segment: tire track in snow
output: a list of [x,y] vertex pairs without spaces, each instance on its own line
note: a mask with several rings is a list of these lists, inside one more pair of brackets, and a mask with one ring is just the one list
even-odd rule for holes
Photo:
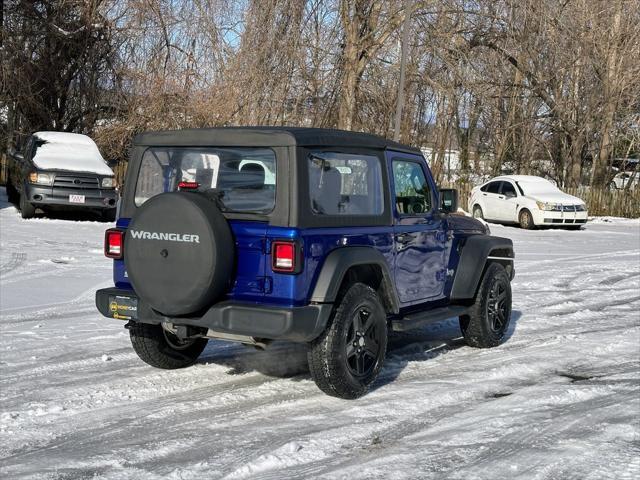
[[0,266],[0,276],[3,276],[15,270],[21,266],[25,262],[27,258],[27,254],[23,252],[15,252],[11,254],[11,259]]

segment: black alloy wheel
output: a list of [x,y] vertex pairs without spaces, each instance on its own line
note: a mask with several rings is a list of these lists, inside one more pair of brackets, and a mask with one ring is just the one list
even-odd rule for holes
[[504,330],[505,325],[508,321],[508,313],[509,309],[507,305],[508,287],[505,281],[504,277],[494,277],[493,283],[490,289],[486,305],[487,310],[486,314],[490,323],[491,330],[494,332],[499,333]]
[[380,323],[373,320],[372,313],[366,306],[362,306],[354,315],[350,326],[347,332],[347,339],[345,343],[346,349],[345,356],[347,367],[351,374],[357,377],[365,377],[369,375],[376,366],[381,345],[383,332],[381,332]]

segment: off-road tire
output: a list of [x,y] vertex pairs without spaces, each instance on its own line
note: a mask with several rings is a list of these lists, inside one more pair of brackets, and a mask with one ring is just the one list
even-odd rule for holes
[[31,203],[27,201],[25,193],[23,191],[19,198],[19,207],[22,219],[27,219],[32,218],[35,214],[36,209]]
[[112,208],[112,209],[103,210],[101,213],[101,219],[105,222],[107,222],[112,223],[116,221],[116,208]]
[[474,218],[484,220],[484,215],[482,209],[479,205],[474,205],[472,212],[473,219]]
[[206,338],[198,338],[187,342],[179,349],[174,348],[169,342],[168,337],[177,344],[180,342],[174,335],[169,332],[165,331],[161,325],[155,325],[137,322],[132,322],[129,326],[130,339],[135,352],[139,358],[149,365],[162,369],[177,369],[186,367],[191,365],[195,362],[206,346],[208,341]]
[[[508,275],[504,267],[497,263],[491,263],[485,272],[478,290],[475,301],[466,315],[460,316],[459,320],[462,333],[469,346],[480,348],[488,348],[496,346],[503,342],[509,325],[511,313],[511,289]],[[502,322],[494,322],[490,312],[501,309],[500,302],[492,290],[500,283],[504,296],[504,318]],[[489,304],[492,300],[497,303],[493,305]]]
[[520,227],[523,229],[531,229],[535,228],[535,226],[532,215],[528,210],[524,209],[519,213],[519,214],[518,218]]
[[[354,283],[348,289],[340,301],[327,328],[319,338],[312,342],[307,356],[311,375],[317,386],[326,394],[345,399],[355,399],[366,393],[382,367],[387,348],[387,329],[386,314],[376,293],[371,287],[361,283]],[[353,371],[355,363],[357,369],[362,365],[363,375],[356,375]],[[356,335],[356,323],[362,327],[364,335]],[[363,354],[353,353],[357,349],[363,350]],[[374,350],[375,355],[368,353]],[[361,356],[362,364],[358,363]],[[365,316],[362,312],[369,312]]]

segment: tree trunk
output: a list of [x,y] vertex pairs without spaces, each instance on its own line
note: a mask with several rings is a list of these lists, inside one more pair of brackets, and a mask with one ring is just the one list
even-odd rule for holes
[[354,45],[347,45],[344,52],[343,69],[338,100],[338,128],[348,130],[352,129],[356,106],[356,100],[358,80],[361,74],[358,70],[357,52]]

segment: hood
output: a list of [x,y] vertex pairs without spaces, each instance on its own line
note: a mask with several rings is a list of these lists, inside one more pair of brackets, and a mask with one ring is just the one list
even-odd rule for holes
[[526,197],[536,201],[555,204],[572,205],[584,204],[585,202],[581,199],[577,197],[559,191],[557,192],[553,192],[537,193],[529,195],[526,195]]
[[455,214],[451,214],[447,216],[447,220],[449,228],[454,231],[458,231],[473,232],[477,233],[482,234],[488,233],[486,224],[472,217],[463,215]]

